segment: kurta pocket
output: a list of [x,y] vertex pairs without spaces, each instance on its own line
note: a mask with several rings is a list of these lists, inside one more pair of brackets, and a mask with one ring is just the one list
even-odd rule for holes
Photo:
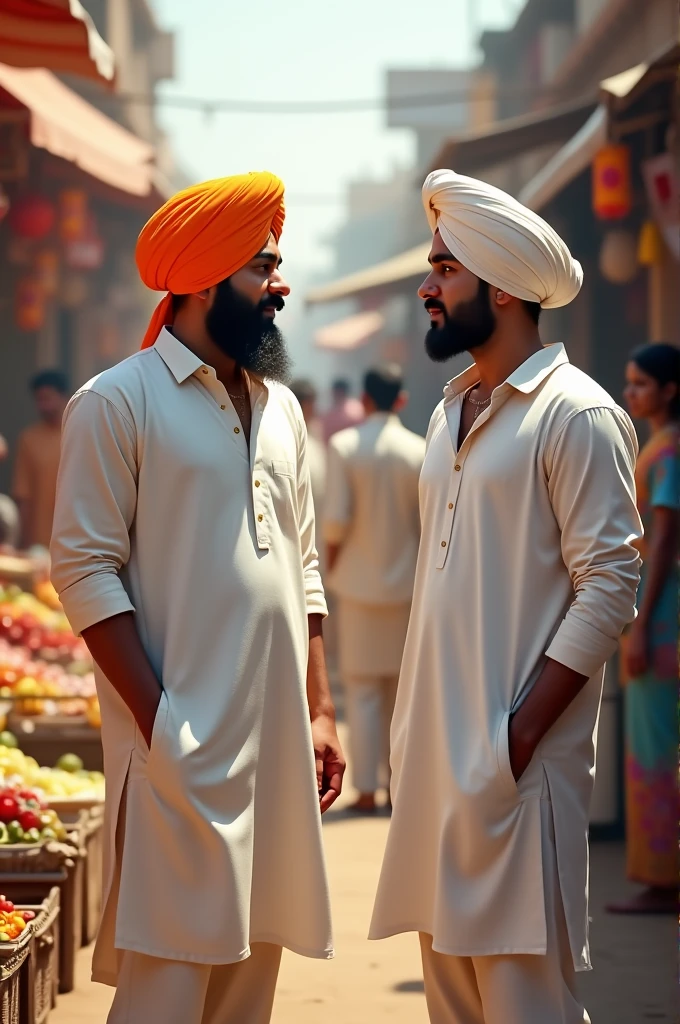
[[518,796],[519,792],[518,786],[513,774],[511,765],[509,747],[509,725],[511,712],[504,712],[496,742],[496,754],[500,777],[503,787],[506,791]]
[[164,735],[167,722],[169,707],[167,695],[163,689],[154,721],[147,764],[147,771],[150,765],[159,741]]

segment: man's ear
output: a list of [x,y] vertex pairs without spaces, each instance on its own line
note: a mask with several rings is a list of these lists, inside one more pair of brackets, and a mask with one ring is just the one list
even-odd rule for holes
[[514,298],[501,289],[493,288],[491,290],[494,303],[499,306],[507,306]]
[[397,398],[395,403],[393,407],[393,411],[398,412],[402,411],[408,404],[409,398],[410,397],[408,391],[402,390]]

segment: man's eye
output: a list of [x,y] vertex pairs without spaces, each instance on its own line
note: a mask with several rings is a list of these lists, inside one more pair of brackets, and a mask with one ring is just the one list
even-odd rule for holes
[[443,271],[445,274],[454,272],[455,268],[451,266],[443,265]]

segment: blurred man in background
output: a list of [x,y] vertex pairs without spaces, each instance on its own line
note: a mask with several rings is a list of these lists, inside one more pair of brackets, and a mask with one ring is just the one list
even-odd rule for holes
[[69,387],[65,375],[55,370],[47,370],[36,375],[30,383],[39,420],[22,432],[19,439],[15,465],[12,490],[13,496],[19,507],[21,523],[21,543],[24,548],[35,546],[48,547],[52,530],[60,452],[62,420],[69,396]]
[[339,665],[346,695],[354,785],[360,795],[353,809],[367,813],[375,812],[380,769],[389,770],[389,733],[409,615],[420,532],[418,501],[418,481],[425,450],[425,440],[403,427],[396,413],[406,404],[401,368],[389,365],[370,370],[365,377],[363,402],[367,417],[364,423],[337,433],[330,441],[328,453],[328,475],[324,525],[329,573],[329,587],[338,599]]
[[351,386],[347,380],[342,378],[334,381],[332,385],[332,403],[330,408],[323,417],[324,440],[327,442],[337,432],[362,422],[364,418],[364,409],[362,403],[351,396]]
[[318,393],[314,384],[306,379],[297,379],[291,383],[291,390],[299,402],[307,429],[307,460],[309,468],[317,531],[317,549],[320,559],[323,548],[319,534],[323,511],[323,505],[326,482],[326,450],[319,436],[320,426],[317,416],[317,403]]

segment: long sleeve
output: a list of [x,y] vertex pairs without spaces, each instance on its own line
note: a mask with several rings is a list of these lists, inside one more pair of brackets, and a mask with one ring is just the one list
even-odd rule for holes
[[53,584],[59,595],[74,632],[79,634],[88,627],[115,615],[135,610],[120,578],[120,570],[127,563],[130,553],[129,532],[135,515],[137,494],[137,479],[135,432],[131,423],[109,400],[89,390],[79,394],[71,401],[65,416],[51,551]]
[[324,514],[324,527],[323,531],[326,542],[330,544],[339,544],[345,540],[351,522],[352,510],[351,490],[347,476],[346,463],[338,447],[336,439],[332,438],[329,442],[327,464],[326,495]]
[[637,448],[634,430],[626,414],[618,409],[599,407],[575,413],[562,429],[548,464],[550,500],[561,532],[562,556],[573,580],[574,600],[547,651],[549,657],[588,677],[592,676],[615,651],[622,630],[634,619],[640,560],[635,544],[641,536],[642,528],[635,500],[634,472]]
[[316,545],[315,513],[307,451],[307,430],[300,413],[298,421],[298,455],[297,478],[299,530],[304,579],[304,586],[308,615],[317,614],[327,616],[328,612],[319,567],[319,560]]

